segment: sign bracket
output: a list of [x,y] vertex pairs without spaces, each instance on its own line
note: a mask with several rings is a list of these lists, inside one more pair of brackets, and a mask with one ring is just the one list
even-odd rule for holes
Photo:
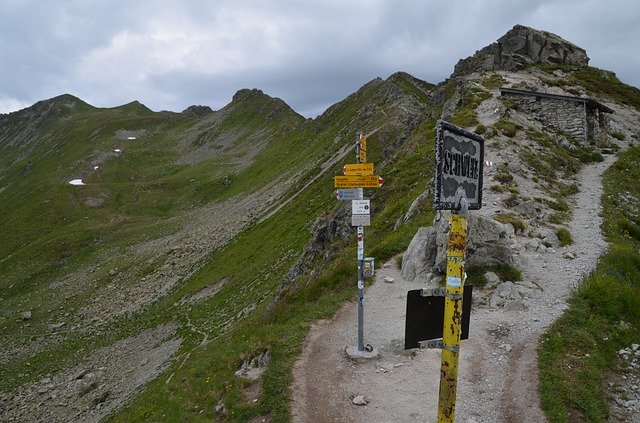
[[453,300],[459,300],[463,298],[463,296],[449,292],[443,287],[434,288],[430,289],[427,288],[423,288],[420,295],[423,297],[431,297],[429,296],[438,297],[445,297],[449,298]]
[[431,349],[441,349],[449,351],[459,353],[459,346],[445,346],[442,339],[434,339],[436,340],[420,341],[419,344],[419,348],[424,349],[426,348]]

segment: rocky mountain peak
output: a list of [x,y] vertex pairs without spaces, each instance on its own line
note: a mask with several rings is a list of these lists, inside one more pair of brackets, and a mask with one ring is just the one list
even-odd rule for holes
[[209,106],[199,105],[192,105],[187,108],[180,113],[183,115],[190,116],[198,118],[205,116],[211,113],[213,113],[213,111]]
[[245,89],[247,88],[238,90],[232,97],[232,102],[236,102],[246,100],[256,99],[261,98],[268,97],[262,90],[258,89]]
[[560,64],[582,66],[588,66],[589,58],[585,50],[573,44],[554,34],[520,25],[516,25],[504,35],[495,42],[476,52],[473,56],[460,60],[455,67],[452,77],[464,75],[481,70],[490,71],[494,70],[517,71],[532,63]]

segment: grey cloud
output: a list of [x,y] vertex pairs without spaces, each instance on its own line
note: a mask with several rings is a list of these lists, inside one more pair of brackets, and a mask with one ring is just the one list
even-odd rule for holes
[[[400,69],[435,84],[450,76],[456,62],[495,40],[517,23],[552,32],[588,50],[592,65],[612,70],[625,82],[640,86],[640,56],[635,53],[640,28],[635,21],[640,14],[640,3],[633,0],[604,2],[594,0],[544,1],[511,0],[461,1],[331,1],[327,2],[199,0],[186,2],[170,1],[127,2],[121,1],[11,2],[3,6],[0,25],[0,104],[30,103],[67,92],[100,106],[113,106],[137,99],[155,110],[179,110],[197,102],[219,108],[241,87],[257,88],[282,99],[304,116],[314,116],[377,76],[385,77]],[[131,49],[109,50],[116,36],[125,33],[137,44]],[[183,32],[200,39],[196,49],[180,58],[181,49],[190,48],[178,41]],[[175,51],[162,51],[162,38],[178,37]],[[86,58],[111,53],[85,69],[78,68]],[[155,60],[150,70],[142,66],[149,58]],[[175,60],[185,61],[176,68]],[[167,54],[166,61],[157,55]]]

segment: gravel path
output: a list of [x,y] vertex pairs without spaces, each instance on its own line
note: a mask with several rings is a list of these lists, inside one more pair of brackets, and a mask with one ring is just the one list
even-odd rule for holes
[[[566,308],[566,301],[571,291],[595,266],[598,258],[607,249],[600,230],[601,223],[599,199],[602,193],[601,175],[616,158],[608,155],[603,162],[585,167],[578,176],[581,189],[577,195],[573,218],[569,225],[575,242],[570,246],[543,253],[522,250],[518,265],[523,269],[524,279],[541,287],[542,291],[523,300],[527,310],[519,311],[474,307],[471,318],[470,339],[462,342],[456,420],[462,422],[545,422],[546,418],[540,408],[536,348],[540,335]],[[377,272],[375,283],[365,292],[365,343],[370,343],[380,351],[380,359],[355,364],[345,357],[344,348],[356,345],[357,318],[355,303],[346,304],[330,321],[320,322],[312,328],[300,358],[294,368],[293,400],[292,409],[294,422],[397,422],[436,421],[440,363],[440,352],[436,350],[403,351],[406,291],[425,287],[423,283],[405,281],[390,261]],[[364,406],[353,405],[352,398],[362,394],[369,403]],[[575,253],[576,259],[563,259],[564,253]],[[394,278],[394,283],[384,283],[385,277]],[[516,238],[516,242],[524,243],[527,238]]]

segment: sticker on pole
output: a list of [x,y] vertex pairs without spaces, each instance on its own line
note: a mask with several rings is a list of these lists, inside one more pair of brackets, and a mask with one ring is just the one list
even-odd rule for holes
[[461,205],[461,199],[466,198],[468,209],[477,210],[481,208],[482,200],[483,167],[484,161],[484,139],[476,134],[471,133],[444,121],[438,121],[436,132],[436,172],[434,180],[434,208],[438,210],[459,210]]

